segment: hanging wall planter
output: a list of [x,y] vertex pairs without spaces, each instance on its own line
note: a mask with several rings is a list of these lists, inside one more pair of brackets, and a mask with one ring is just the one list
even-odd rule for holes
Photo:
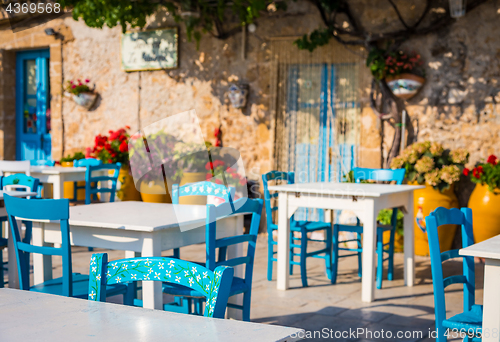
[[389,87],[395,96],[406,100],[411,98],[416,95],[426,80],[422,77],[412,74],[404,73],[397,76],[390,76],[386,77],[386,82]]
[[239,109],[239,108],[243,108],[246,106],[247,98],[249,91],[249,86],[246,84],[242,84],[238,85],[235,84],[231,85],[228,92],[228,96],[231,103],[233,107]]
[[65,95],[72,98],[75,103],[80,106],[88,110],[94,105],[97,99],[97,93],[95,93],[95,84],[92,90],[89,86],[90,81],[91,80],[87,79],[83,82],[78,79],[77,81],[69,81],[65,89]]

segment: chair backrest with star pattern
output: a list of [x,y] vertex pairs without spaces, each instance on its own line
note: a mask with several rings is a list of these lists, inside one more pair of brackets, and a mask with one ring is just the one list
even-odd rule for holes
[[188,196],[214,196],[222,199],[226,202],[234,201],[235,191],[235,187],[227,187],[222,184],[218,184],[211,182],[205,181],[201,181],[203,182],[192,183],[179,186],[179,184],[172,184],[172,204],[179,204],[179,197]]
[[226,266],[219,266],[212,271],[207,268],[195,263],[167,257],[142,257],[117,260],[108,262],[107,253],[92,254],[90,263],[89,276],[89,301],[106,301],[106,285],[147,280],[165,282],[184,286],[203,294],[206,299],[204,317],[224,318],[230,289],[233,278],[234,268]]

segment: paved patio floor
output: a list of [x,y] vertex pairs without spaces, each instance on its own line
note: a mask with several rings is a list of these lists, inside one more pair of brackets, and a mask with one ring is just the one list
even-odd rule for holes
[[[357,258],[342,258],[340,262],[338,281],[335,285],[330,284],[325,274],[324,262],[320,259],[308,259],[308,269],[309,287],[302,288],[298,265],[291,279],[291,290],[279,292],[276,288],[275,263],[273,281],[267,281],[267,251],[266,236],[262,235],[258,241],[254,271],[251,317],[253,322],[282,325],[303,328],[311,338],[305,340],[310,341],[435,341],[428,336],[434,327],[434,314],[433,293],[429,258],[416,257],[416,285],[411,288],[403,286],[403,254],[395,254],[395,280],[391,281],[384,280],[382,290],[376,290],[376,301],[369,303],[361,302],[361,282],[357,275]],[[462,285],[451,285],[446,294],[448,315],[462,311]],[[88,266],[91,253],[86,248],[73,247],[73,272],[88,273]],[[181,258],[189,260],[204,260],[204,244],[181,248]],[[483,272],[483,265],[476,262],[476,303],[482,304]],[[445,265],[445,275],[461,272],[461,262],[448,261]],[[53,261],[54,276],[60,276],[62,271],[60,261],[55,257]],[[124,253],[119,251],[108,251],[110,260],[124,258]],[[122,301],[118,296],[109,300],[116,302]]]

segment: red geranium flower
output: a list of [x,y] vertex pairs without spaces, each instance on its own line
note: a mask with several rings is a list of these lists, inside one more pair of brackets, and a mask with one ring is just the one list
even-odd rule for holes
[[128,145],[126,141],[127,140],[123,140],[120,145],[119,148],[120,152],[124,153],[128,151]]
[[483,172],[483,167],[481,166],[479,166],[472,170],[474,171],[472,172],[474,177],[479,179],[481,175]]
[[209,162],[207,162],[207,164],[205,166],[206,170],[213,170],[213,163]]
[[463,173],[465,176],[469,176],[470,170],[468,168],[464,168]]
[[490,155],[487,160],[487,162],[493,165],[496,165],[497,163],[497,157],[494,155]]

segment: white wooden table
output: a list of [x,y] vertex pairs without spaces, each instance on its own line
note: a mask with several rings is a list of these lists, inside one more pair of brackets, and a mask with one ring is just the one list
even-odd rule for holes
[[53,342],[80,341],[185,341],[250,341],[284,341],[291,342],[301,339],[295,336],[304,335],[301,329],[223,319],[208,318],[199,316],[160,311],[102,302],[97,302],[33,292],[10,289],[0,289],[0,333],[2,342],[19,341],[49,341]]
[[270,190],[279,192],[278,201],[278,244],[277,289],[282,290],[289,289],[289,270],[290,218],[299,207],[339,210],[349,210],[355,213],[363,223],[362,283],[362,302],[373,302],[375,289],[376,239],[377,217],[379,210],[386,208],[405,207],[406,211],[404,218],[404,277],[406,286],[413,286],[414,280],[414,255],[413,206],[413,191],[424,187],[422,186],[373,184],[341,183],[302,183],[298,184],[269,186]]
[[461,255],[485,258],[484,280],[483,297],[483,311],[482,342],[500,342],[500,235],[460,250],[459,253]]
[[[3,200],[5,194],[15,197],[21,197],[36,196],[37,194],[36,192],[20,191],[6,191],[0,190],[0,200]],[[0,216],[4,216],[2,215],[0,214]]]
[[[178,205],[176,217],[173,204],[165,204],[128,201],[124,202],[102,203],[70,207],[70,240],[72,245],[127,251],[126,257],[143,256],[141,257],[161,256],[161,252],[184,246],[205,242],[205,228],[206,206],[200,205]],[[40,246],[51,243],[61,244],[60,226],[58,222],[35,221],[33,225],[33,244]],[[143,308],[163,309],[162,296],[162,287],[160,282],[143,281]],[[217,224],[217,237],[219,238],[243,234],[243,214],[222,219]],[[33,259],[34,285],[52,278],[51,257],[33,253]],[[242,246],[232,246],[228,251],[228,258],[242,255]],[[240,317],[241,310],[232,309],[227,311],[232,318]],[[236,267],[235,275],[242,276],[242,267]],[[179,223],[183,224],[183,228],[190,229],[181,233]],[[242,298],[231,297],[231,301],[235,300],[239,303]]]
[[39,179],[41,183],[49,183],[53,185],[53,199],[59,199],[64,198],[64,182],[73,181],[84,181],[85,177],[86,167],[82,167],[42,166],[31,166],[30,171],[32,177]]

